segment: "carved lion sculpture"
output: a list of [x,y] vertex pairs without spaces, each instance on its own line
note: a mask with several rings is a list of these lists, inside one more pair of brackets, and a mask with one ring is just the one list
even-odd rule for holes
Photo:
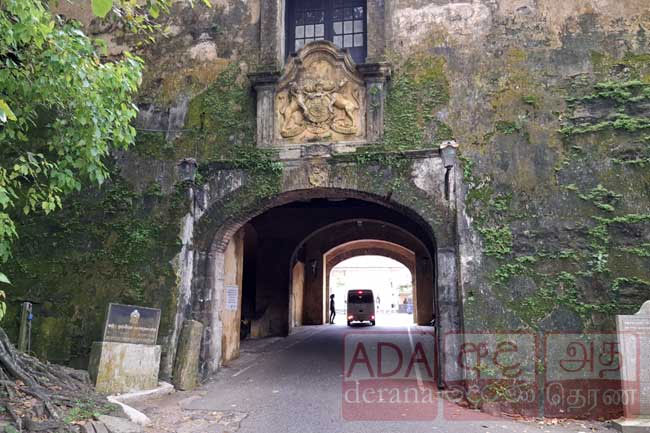
[[[304,130],[302,115],[302,110],[304,110],[304,102],[302,96],[299,91],[296,84],[292,83],[289,90],[286,105],[280,110],[283,120],[281,135],[287,138],[296,136],[303,132]],[[299,120],[295,118],[299,116]]]
[[333,129],[344,134],[350,134],[356,132],[356,127],[354,119],[354,112],[359,109],[359,100],[354,91],[351,93],[352,99],[344,97],[339,91],[341,89],[347,84],[347,80],[343,80],[337,87],[337,91],[333,93],[330,105],[330,111],[333,111],[333,107],[344,111],[348,121],[346,122],[338,122],[338,124],[333,125]]

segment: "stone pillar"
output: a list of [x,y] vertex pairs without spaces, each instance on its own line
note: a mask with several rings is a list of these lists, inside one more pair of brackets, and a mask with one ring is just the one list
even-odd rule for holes
[[284,45],[285,41],[284,34],[284,8],[285,0],[266,0],[260,3],[262,4],[260,15],[260,65],[274,69],[279,69],[284,62]]
[[357,65],[357,69],[364,79],[366,88],[366,136],[369,143],[379,142],[383,139],[384,125],[384,111],[386,95],[387,91],[386,84],[390,76],[390,68],[388,63],[366,63]]
[[203,326],[200,322],[192,320],[185,320],[183,326],[179,339],[173,374],[173,383],[177,390],[192,390],[198,385],[199,363],[199,356],[203,331]]
[[323,285],[324,284],[323,271],[324,263],[323,254],[320,250],[319,246],[308,241],[305,245],[304,291],[303,302],[304,307],[303,322],[304,325],[316,325],[325,323],[325,319],[328,313],[326,309],[328,306],[324,299],[326,295]]
[[241,228],[232,237],[224,253],[224,277],[224,282],[219,305],[222,328],[222,363],[226,364],[230,361],[239,357],[241,314],[241,301],[243,274],[244,239],[244,232]]
[[414,320],[417,325],[426,325],[430,323],[433,318],[434,306],[434,301],[433,296],[434,288],[433,273],[431,267],[431,260],[427,257],[420,255],[415,257],[415,277],[416,283],[414,286]]
[[290,306],[291,306],[291,320],[290,327],[295,327],[302,326],[303,320],[304,279],[305,266],[301,261],[297,261],[292,270],[292,289]]
[[272,147],[274,141],[275,97],[275,89],[279,74],[278,72],[257,72],[249,74],[249,78],[255,90],[257,97],[257,106],[256,110],[257,126],[257,147],[264,148]]
[[646,301],[638,312],[634,315],[616,315],[616,324],[620,356],[621,386],[623,393],[624,419],[615,421],[614,426],[624,433],[650,433],[650,301]]
[[386,38],[385,27],[386,23],[385,2],[384,0],[368,0],[367,3],[367,39],[368,43],[367,62],[379,61],[385,58],[386,54]]
[[[459,353],[463,341],[460,317],[460,301],[457,284],[458,274],[457,276],[456,251],[452,248],[438,248],[437,253],[438,266],[437,270],[438,294],[438,314],[437,321],[439,338],[444,338],[444,342],[439,340],[440,347],[444,347],[444,353],[442,353],[440,374],[443,382],[458,382],[463,380],[463,375],[454,355]],[[451,358],[444,354],[452,354]]]

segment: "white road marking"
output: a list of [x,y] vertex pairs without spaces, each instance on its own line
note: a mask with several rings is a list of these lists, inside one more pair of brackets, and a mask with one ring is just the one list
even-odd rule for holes
[[238,371],[232,375],[232,377],[236,377],[238,376],[249,369],[251,368],[255,365],[254,363]]
[[[424,389],[424,382],[423,382],[419,367],[419,363],[415,363],[414,367],[415,367],[416,378],[418,385],[419,389]],[[409,340],[411,347],[413,354],[415,350],[415,348],[413,338],[411,331],[411,329],[412,325],[408,325],[407,329]]]

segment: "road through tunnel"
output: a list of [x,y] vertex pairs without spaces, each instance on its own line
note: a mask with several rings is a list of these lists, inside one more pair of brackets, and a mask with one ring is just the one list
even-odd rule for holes
[[206,326],[201,356],[204,367],[210,363],[216,367],[239,357],[240,339],[289,335],[296,327],[323,324],[327,322],[330,271],[337,264],[350,257],[373,254],[395,259],[411,271],[413,286],[413,319],[416,324],[429,325],[439,314],[436,262],[437,251],[432,229],[415,213],[383,198],[353,191],[315,189],[285,194],[254,214],[243,217],[228,230],[220,230],[214,236],[205,262],[207,271],[205,280],[214,293],[209,305],[200,306],[199,316]]

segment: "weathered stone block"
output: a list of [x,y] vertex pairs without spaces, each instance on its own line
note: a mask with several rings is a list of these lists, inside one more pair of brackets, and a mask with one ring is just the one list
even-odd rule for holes
[[197,386],[198,382],[199,356],[202,336],[204,327],[200,322],[192,320],[185,320],[179,340],[176,358],[173,373],[173,383],[176,388],[180,390],[189,390],[193,389]]
[[650,418],[640,418],[638,419],[631,419],[617,420],[613,421],[613,427],[617,430],[623,433],[650,433]]
[[98,392],[108,394],[123,393],[151,389],[157,387],[161,350],[160,346],[110,342],[94,342],[92,346],[89,364],[89,374]]
[[621,361],[621,376],[623,395],[629,396],[623,403],[625,419],[617,420],[614,426],[623,432],[650,432],[650,340],[650,301],[646,301],[635,315],[616,315],[616,323]]
[[143,433],[145,428],[129,421],[125,419],[106,415],[100,415],[98,418],[99,421],[104,424],[107,430],[111,433]]

